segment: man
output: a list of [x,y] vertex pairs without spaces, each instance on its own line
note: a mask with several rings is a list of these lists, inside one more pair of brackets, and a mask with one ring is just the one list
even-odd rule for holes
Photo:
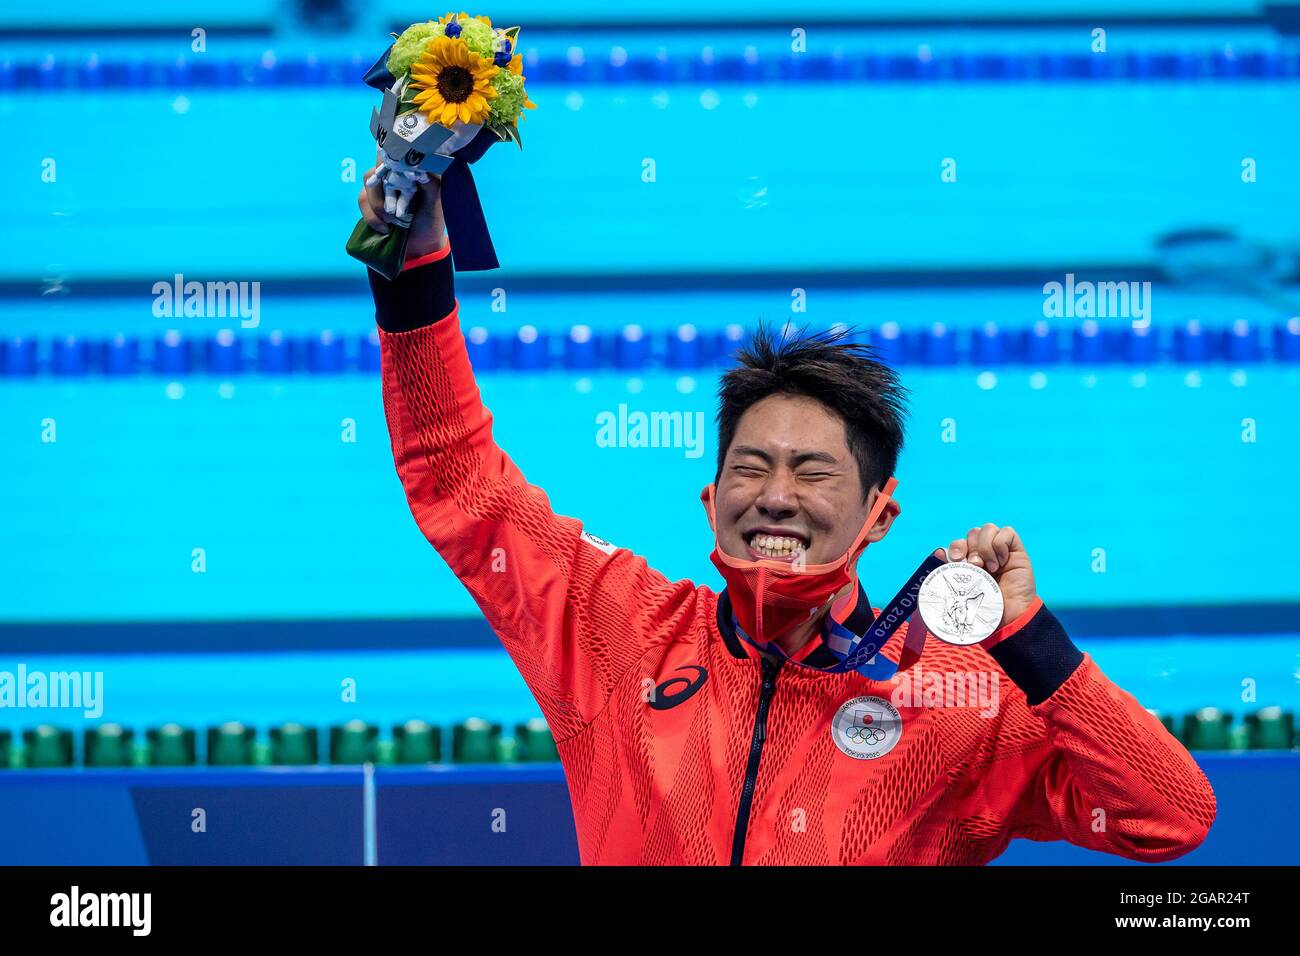
[[[390,282],[370,272],[381,336],[384,398],[396,465],[417,523],[475,599],[539,702],[555,737],[571,791],[582,862],[594,864],[984,864],[1015,838],[1057,839],[1143,861],[1172,860],[1199,845],[1216,815],[1213,791],[1192,758],[1160,724],[1077,649],[1037,595],[1029,556],[1014,529],[986,524],[951,542],[947,557],[983,568],[996,579],[1005,602],[999,629],[979,647],[929,642],[922,669],[947,678],[983,674],[997,691],[996,706],[978,709],[919,692],[901,699],[898,681],[879,680],[906,651],[903,626],[867,667],[854,669],[836,641],[866,631],[876,617],[853,572],[863,548],[884,539],[899,511],[891,479],[903,437],[903,392],[894,375],[861,348],[825,336],[780,342],[762,334],[722,382],[718,475],[702,498],[717,540],[713,559],[729,585],[723,593],[664,578],[634,554],[586,533],[579,521],[558,515],[495,443],[464,348],[435,182],[427,186],[412,230],[406,271]],[[390,220],[378,187],[360,195],[362,216],[382,232]]]

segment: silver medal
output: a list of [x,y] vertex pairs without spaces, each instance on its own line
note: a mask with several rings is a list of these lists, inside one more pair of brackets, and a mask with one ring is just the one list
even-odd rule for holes
[[971,645],[981,642],[993,634],[1000,625],[1004,608],[1002,595],[996,581],[984,569],[962,561],[943,564],[930,573],[921,585],[918,597],[919,611],[928,630],[942,641],[957,645]]

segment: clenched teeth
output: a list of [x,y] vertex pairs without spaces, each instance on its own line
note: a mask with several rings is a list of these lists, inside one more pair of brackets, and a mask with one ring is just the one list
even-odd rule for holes
[[753,550],[767,557],[786,557],[803,550],[803,544],[799,539],[791,537],[762,534],[757,534],[752,538],[750,545]]

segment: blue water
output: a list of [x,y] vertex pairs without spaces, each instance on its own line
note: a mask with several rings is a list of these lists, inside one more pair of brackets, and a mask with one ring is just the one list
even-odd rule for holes
[[[1149,262],[1154,241],[1164,230],[1209,224],[1231,226],[1258,240],[1294,244],[1300,184],[1284,172],[1300,149],[1300,83],[1247,85],[771,86],[756,88],[547,87],[522,130],[526,149],[495,149],[475,169],[503,268],[500,282],[528,274],[654,273],[664,276],[717,271],[961,268]],[[359,267],[341,251],[356,217],[356,178],[374,159],[365,123],[376,96],[362,87],[265,95],[250,91],[47,92],[0,95],[0,179],[13,183],[7,215],[24,224],[21,242],[5,240],[0,280],[60,275],[66,283],[108,278],[138,278],[142,304],[152,283],[175,275],[230,280],[355,276]],[[812,103],[836,118],[832,126],[808,128],[803,119]],[[63,119],[75,113],[86,149],[72,148]],[[158,162],[180,174],[165,185],[149,178]],[[42,159],[56,159],[57,181],[41,182]],[[1258,182],[1241,182],[1242,159],[1257,163]],[[940,180],[947,159],[956,162],[957,182]]]
[[[475,169],[504,269],[462,286],[463,322],[499,330],[637,325],[657,333],[687,321],[705,328],[790,316],[793,278],[806,273],[807,323],[1024,327],[1043,317],[1041,286],[877,289],[844,287],[845,272],[1152,266],[1154,240],[1168,230],[1209,224],[1296,249],[1300,84],[1285,82],[607,84],[539,84],[522,151],[496,149]],[[0,622],[469,616],[477,608],[417,532],[393,472],[376,377],[0,380]],[[1014,524],[1026,540],[1047,601],[1072,607],[1295,602],[1300,370],[1280,365],[905,370],[915,409],[899,472],[903,518],[862,565],[872,595],[889,595],[928,550],[985,521]],[[0,300],[0,335],[155,335],[170,327],[203,338],[230,320],[155,318],[153,283],[185,278],[269,282],[257,330],[365,332],[373,320],[360,266],[341,251],[355,217],[356,177],[372,156],[366,122],[376,95],[356,87],[0,91],[0,180],[7,184],[0,281],[57,285],[73,294]],[[627,407],[713,417],[713,375],[483,375],[500,442],[561,513],[581,517],[594,533],[641,552],[667,576],[717,584],[697,491],[713,477],[713,437],[694,448],[599,448],[596,416]],[[604,59],[613,47],[682,60],[755,48],[764,59],[788,55],[788,29],[621,31],[608,19],[589,30],[543,29],[559,9],[527,3],[515,8],[538,57]],[[1072,52],[1088,40],[1077,28],[809,31],[809,52]],[[339,37],[284,31],[249,38],[212,31],[208,56],[247,63],[273,56],[375,57],[390,24],[428,12],[398,1],[371,8],[367,27]],[[187,29],[173,36],[15,39],[4,54],[14,62],[190,58]],[[1286,45],[1264,27],[1114,29],[1111,53],[1277,49]],[[1272,326],[1288,310],[1156,284],[1151,319],[1163,332],[1190,319]],[[707,4],[631,5],[601,16],[766,17],[775,9],[715,0]],[[1045,12],[1041,5],[1009,2],[875,5],[876,16]],[[739,288],[678,289],[678,277],[753,276]],[[240,23],[280,16],[261,0],[243,0],[223,12]],[[800,12],[825,18],[860,9],[830,0]],[[651,277],[628,291],[603,278],[630,273]],[[1227,14],[1254,8],[1234,0],[1195,7]],[[559,277],[565,287],[542,293],[531,280]],[[205,550],[206,573],[191,571],[194,548]],[[944,160],[956,161],[957,182],[941,181]],[[301,295],[276,291],[276,279],[295,280]],[[1242,181],[1242,160],[1254,161],[1258,181]],[[562,9],[571,18],[596,10],[585,2]],[[41,180],[43,160],[55,160],[55,181]]]
[[[0,607],[6,620],[58,620],[449,615],[477,613],[471,600],[419,534],[395,477],[376,377],[351,375],[333,378],[139,380],[0,382],[0,447],[5,449],[4,495],[0,500]],[[1300,436],[1300,370],[1275,365],[1242,370],[1162,366],[1149,369],[1009,369],[985,376],[973,369],[905,372],[915,398],[910,439],[899,464],[901,517],[887,541],[868,550],[862,567],[872,594],[890,595],[926,552],[987,521],[1014,524],[1026,543],[1047,601],[1071,606],[1295,601],[1300,558],[1293,541],[1300,515],[1294,480]],[[713,477],[713,379],[657,373],[635,378],[606,373],[580,378],[544,374],[483,376],[482,393],[496,416],[496,437],[532,482],[548,490],[555,511],[581,518],[593,533],[643,554],[666,576],[719,584],[706,555],[712,544],[697,494]],[[696,448],[599,447],[597,415],[629,408],[703,415],[705,441]],[[206,550],[206,573],[191,572],[193,548]],[[40,441],[45,419],[55,420],[57,443]],[[342,441],[346,419],[356,421],[356,443]],[[1242,441],[1247,419],[1255,421],[1255,442]]]

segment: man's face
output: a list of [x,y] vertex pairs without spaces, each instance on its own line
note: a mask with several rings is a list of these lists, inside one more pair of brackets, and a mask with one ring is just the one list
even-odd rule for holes
[[[849,449],[844,421],[814,398],[775,393],[744,411],[724,460],[715,493],[717,535],[722,551],[734,557],[752,560],[772,560],[811,565],[829,563],[841,557],[853,543],[880,491],[874,488],[864,502],[857,463]],[[891,501],[866,539],[873,542],[883,537],[899,508]]]

